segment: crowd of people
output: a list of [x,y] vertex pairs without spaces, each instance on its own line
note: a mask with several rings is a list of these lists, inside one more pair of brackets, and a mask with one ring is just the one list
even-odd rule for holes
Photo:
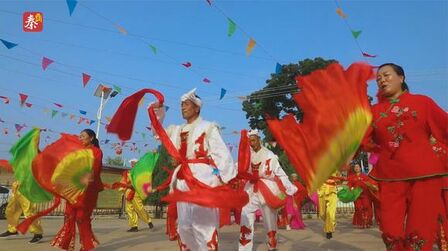
[[[218,250],[220,227],[231,222],[227,218],[231,211],[240,227],[238,250],[253,250],[254,224],[261,214],[266,234],[267,250],[279,250],[277,234],[279,223],[288,230],[305,228],[300,209],[305,201],[314,201],[320,218],[323,223],[323,235],[331,240],[336,226],[336,210],[339,186],[347,185],[350,190],[357,188],[363,190],[354,202],[353,227],[358,228],[369,228],[379,225],[386,250],[432,250],[433,244],[438,244],[440,250],[448,250],[446,236],[440,234],[447,231],[446,182],[443,177],[448,175],[446,154],[441,156],[434,149],[434,139],[442,148],[448,144],[448,114],[429,97],[411,93],[406,83],[404,70],[396,64],[388,63],[378,67],[376,75],[378,103],[371,107],[373,121],[361,145],[361,150],[370,152],[372,170],[365,174],[359,162],[352,162],[347,173],[343,176],[340,169],[333,173],[314,194],[299,179],[297,174],[293,173],[288,177],[275,154],[263,145],[260,133],[256,128],[248,131],[247,139],[250,149],[247,169],[243,168],[245,157],[241,150],[237,166],[221,136],[217,125],[203,119],[200,115],[203,103],[193,90],[181,96],[181,111],[185,124],[171,126],[165,130],[154,128],[163,145],[174,153],[173,160],[175,167],[171,172],[166,186],[170,191],[166,199],[168,206],[167,232],[171,240],[178,240],[180,250]],[[77,224],[82,250],[93,250],[99,243],[92,230],[91,222],[98,195],[105,188],[100,178],[101,164],[94,164],[93,172],[79,180],[88,187],[77,204],[66,203],[64,224],[50,245],[66,250],[74,250]],[[138,218],[153,229],[151,218],[143,207],[143,203],[130,183],[128,172],[123,172],[120,189],[126,199],[126,211],[129,221],[129,232],[137,232]],[[36,213],[33,205],[16,188],[21,185],[15,182],[6,213],[8,228],[0,237],[16,235],[19,218],[22,212],[27,218]],[[87,128],[80,133],[79,139],[84,147],[100,153],[100,162],[102,156],[95,133]],[[29,229],[34,235],[31,243],[39,242],[42,238],[43,231],[37,219]],[[213,195],[225,197],[228,205],[222,205]]]

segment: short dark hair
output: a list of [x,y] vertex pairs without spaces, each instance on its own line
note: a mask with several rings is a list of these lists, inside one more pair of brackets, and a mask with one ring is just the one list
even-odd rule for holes
[[403,77],[403,82],[401,87],[402,91],[409,91],[409,88],[406,82],[405,81],[405,73],[402,67],[396,64],[392,63],[384,63],[378,67],[378,70],[382,68],[382,67],[389,66],[394,70],[396,74]]

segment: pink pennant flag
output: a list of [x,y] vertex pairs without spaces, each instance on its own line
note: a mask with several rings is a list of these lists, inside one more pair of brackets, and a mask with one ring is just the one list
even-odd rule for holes
[[43,57],[42,60],[42,66],[43,70],[46,70],[47,67],[54,62],[54,61],[46,57]]
[[20,102],[22,106],[25,104],[25,103],[28,97],[28,95],[20,93],[19,92]]
[[75,115],[71,114],[70,113],[69,119],[72,120],[75,118]]
[[64,107],[62,105],[57,103],[53,103],[54,105],[60,108]]
[[4,100],[3,102],[6,104],[9,104],[10,103],[10,99],[8,97],[4,96],[0,96],[0,98]]
[[6,135],[8,135],[8,131],[9,133],[8,128],[3,128],[3,133]]
[[362,51],[362,55],[365,57],[373,58],[377,57],[377,55],[373,55],[363,52]]
[[249,56],[252,52],[252,51],[254,48],[256,44],[256,41],[254,39],[250,38],[250,39],[247,46],[246,51],[246,55]]
[[27,102],[25,103],[26,107],[31,108],[32,106],[32,104]]
[[86,118],[81,117],[80,116],[77,124],[81,124],[85,119]]
[[210,82],[211,84],[211,80],[207,79],[209,78],[204,78],[202,81],[205,83],[209,84]]
[[183,65],[183,66],[187,68],[190,68],[192,66],[191,62],[186,62],[181,64]]
[[21,131],[25,126],[26,125],[15,124],[15,126],[17,133]]
[[83,83],[83,87],[85,87],[88,83],[91,77],[91,76],[85,73],[82,73]]

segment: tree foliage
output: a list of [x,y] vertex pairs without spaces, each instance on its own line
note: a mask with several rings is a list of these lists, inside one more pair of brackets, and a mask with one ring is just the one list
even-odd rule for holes
[[124,162],[122,158],[120,157],[122,156],[116,156],[113,158],[109,156],[106,158],[106,162],[108,165],[115,166],[124,166]]

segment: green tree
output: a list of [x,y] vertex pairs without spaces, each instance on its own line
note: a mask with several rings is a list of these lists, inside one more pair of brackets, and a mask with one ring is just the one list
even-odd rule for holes
[[112,159],[109,155],[106,159],[106,163],[109,165],[114,166],[124,166],[124,164],[123,160],[120,156],[116,156],[113,158]]
[[[301,120],[303,116],[303,112],[299,106],[294,102],[293,95],[299,92],[296,82],[296,76],[303,75],[307,75],[316,70],[325,68],[330,64],[336,62],[335,60],[326,60],[319,57],[314,59],[306,59],[296,64],[283,65],[281,72],[272,74],[270,79],[266,80],[266,86],[261,89],[250,94],[243,103],[243,110],[246,114],[250,127],[262,131],[265,136],[264,142],[270,142],[275,140],[269,130],[265,121],[268,118],[274,118],[279,119],[288,114],[294,114],[297,120]],[[287,157],[279,145],[270,149],[279,156],[279,160],[287,175],[291,174],[294,170]]]

